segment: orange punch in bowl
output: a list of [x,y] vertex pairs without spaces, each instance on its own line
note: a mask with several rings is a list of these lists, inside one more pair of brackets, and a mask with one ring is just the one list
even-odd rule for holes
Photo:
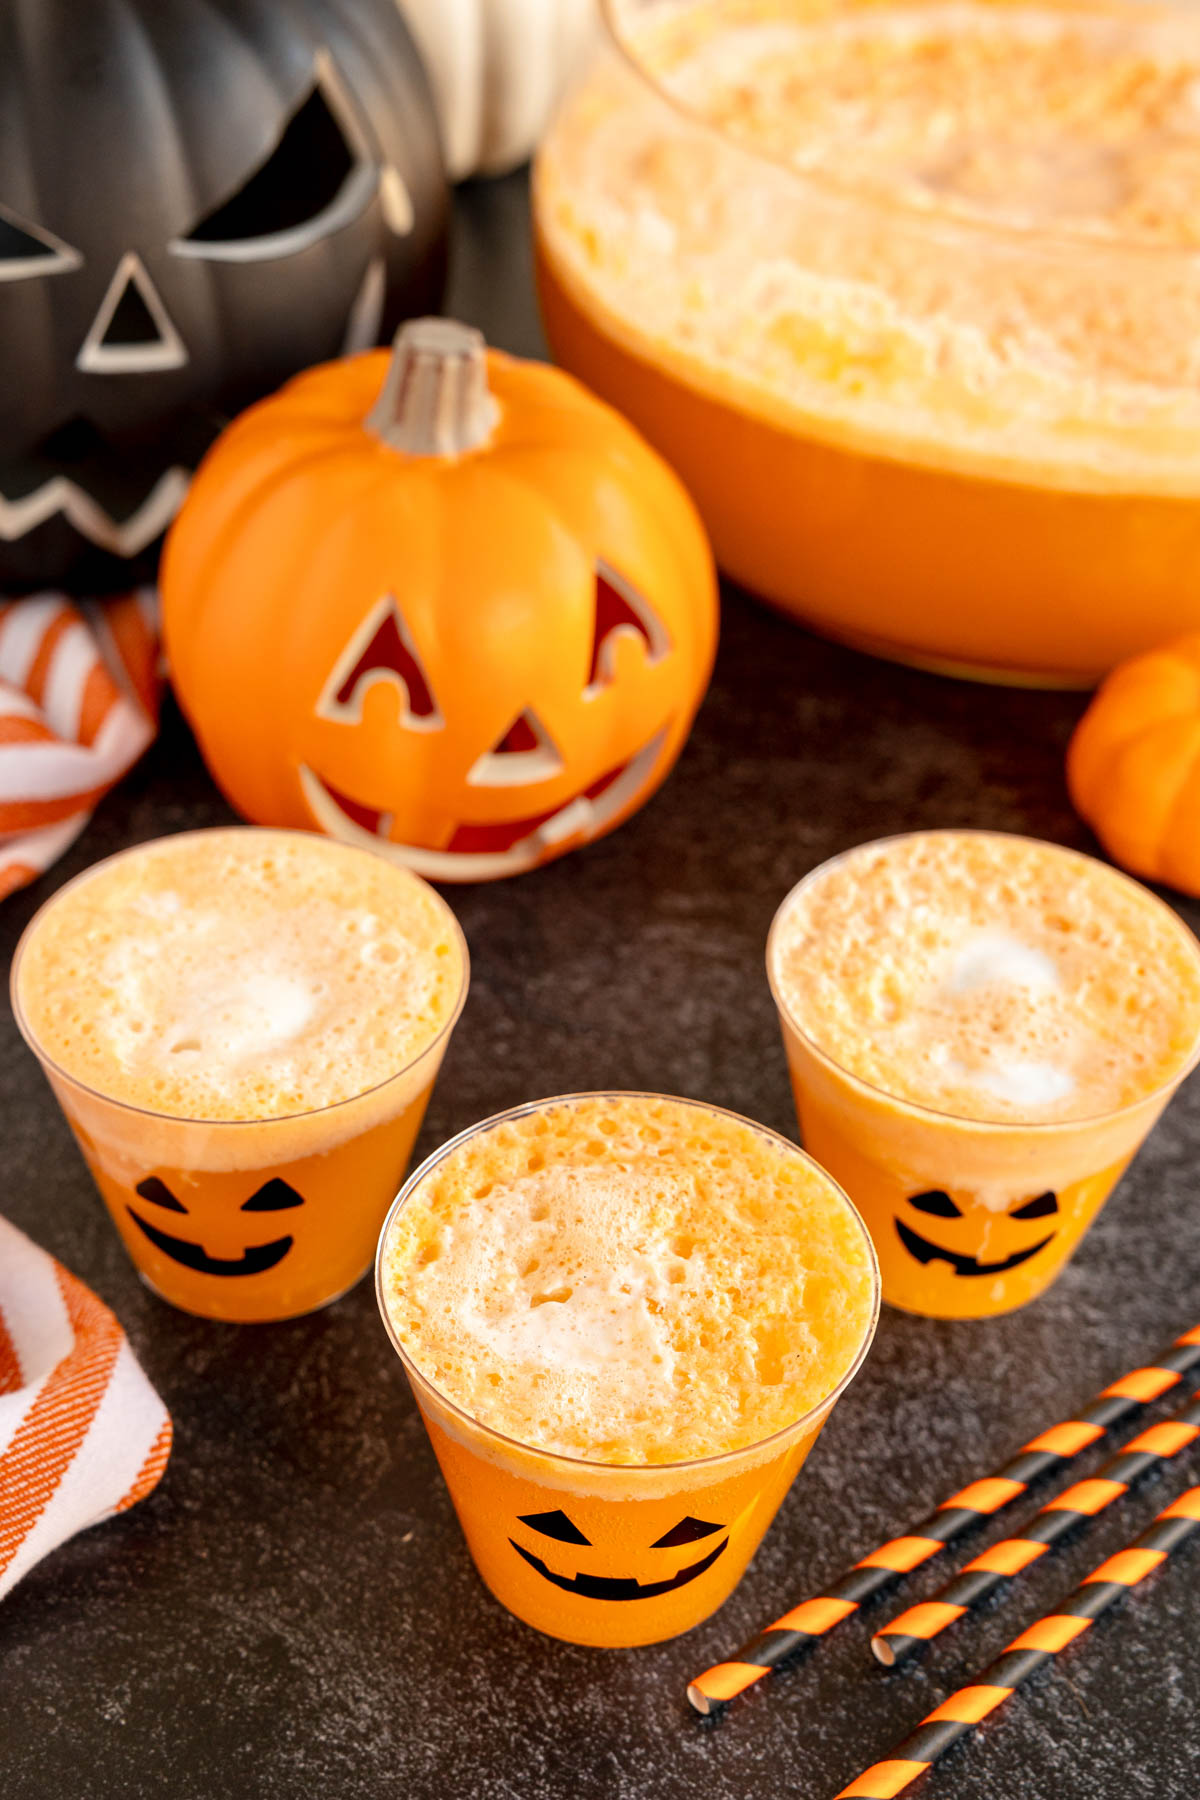
[[627,414],[682,475],[699,505],[724,570],[809,625],[865,649],[954,673],[1031,684],[1087,686],[1120,659],[1200,619],[1200,114],[1192,99],[1200,73],[1194,13],[1179,0],[969,0],[683,0],[609,0],[603,45],[546,136],[536,168],[535,211],[540,288],[547,334],[558,359]]

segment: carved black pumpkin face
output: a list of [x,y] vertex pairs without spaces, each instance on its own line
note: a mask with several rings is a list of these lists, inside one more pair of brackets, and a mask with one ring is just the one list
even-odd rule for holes
[[178,507],[194,463],[229,415],[303,367],[389,337],[402,317],[437,307],[443,275],[445,194],[435,122],[422,71],[393,0],[124,0],[121,8],[39,0],[36,67],[19,33],[16,8],[0,11],[0,593],[56,582],[105,587],[132,579]]
[[[1046,1227],[1046,1221],[1057,1218],[1059,1210],[1058,1195],[1049,1190],[1017,1204],[1007,1212],[987,1215],[989,1254],[974,1254],[955,1244],[954,1226],[936,1227],[937,1235],[931,1238],[913,1222],[897,1215],[896,1232],[905,1250],[921,1265],[945,1264],[952,1276],[966,1278],[1000,1276],[1028,1261],[1052,1244],[1057,1226]],[[909,1197],[906,1206],[926,1219],[950,1221],[963,1219],[967,1211],[945,1190],[926,1190]],[[966,1229],[973,1243],[979,1244],[979,1211]],[[1039,1222],[1032,1232],[1022,1228],[1033,1221]],[[1010,1232],[1010,1222],[1019,1228]]]
[[[684,1587],[706,1572],[728,1548],[727,1526],[687,1516],[649,1545],[649,1552],[672,1551],[682,1546],[705,1545],[702,1553],[685,1561],[682,1567],[671,1567],[679,1558],[656,1559],[667,1563],[662,1575],[648,1567],[640,1575],[591,1572],[585,1569],[569,1574],[559,1573],[540,1556],[513,1537],[509,1540],[516,1553],[540,1576],[559,1590],[589,1599],[619,1602],[656,1598]],[[518,1522],[539,1539],[591,1549],[590,1541],[563,1510],[521,1516]]]
[[[144,1210],[128,1206],[128,1214],[145,1239],[175,1263],[195,1273],[223,1278],[260,1275],[277,1266],[293,1247],[294,1237],[290,1234],[276,1236],[264,1242],[248,1244],[238,1257],[216,1257],[209,1254],[201,1243],[165,1230],[165,1221],[152,1219]],[[304,1206],[303,1196],[286,1181],[276,1177],[259,1186],[241,1205],[240,1212],[249,1215],[273,1214]],[[189,1210],[159,1177],[150,1176],[138,1183],[136,1191],[141,1200],[161,1213],[188,1216]],[[193,1220],[191,1230],[204,1230],[202,1221]],[[254,1218],[247,1219],[247,1229],[253,1229]]]

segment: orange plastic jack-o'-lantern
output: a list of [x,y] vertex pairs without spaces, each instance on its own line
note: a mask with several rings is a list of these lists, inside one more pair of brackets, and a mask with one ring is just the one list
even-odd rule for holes
[[162,580],[166,645],[175,685],[214,775],[234,805],[255,822],[313,828],[383,851],[434,880],[475,880],[522,872],[614,828],[656,789],[679,754],[710,673],[716,638],[716,581],[705,535],[682,485],[628,424],[562,372],[485,351],[479,333],[447,321],[422,320],[401,329],[393,353],[375,352],[308,372],[237,420],[207,456],[168,542]]

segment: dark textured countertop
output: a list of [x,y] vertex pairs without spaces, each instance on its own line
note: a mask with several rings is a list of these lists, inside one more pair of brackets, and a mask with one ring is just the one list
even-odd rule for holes
[[[0,1207],[113,1305],[176,1419],[176,1448],[161,1488],[130,1514],[78,1537],[40,1564],[0,1607],[0,1792],[6,1800],[275,1800],[409,1797],[413,1800],[826,1800],[1187,1484],[1185,1458],[1027,1576],[1013,1594],[949,1636],[914,1673],[887,1676],[868,1658],[868,1617],[844,1625],[803,1667],[760,1688],[713,1730],[686,1709],[686,1679],[1122,1372],[1200,1317],[1200,1084],[1180,1095],[1055,1289],[1020,1314],[987,1323],[947,1324],[884,1312],[873,1354],[825,1433],[744,1581],[720,1614],[681,1640],[638,1651],[591,1651],[544,1640],[504,1613],[479,1584],[367,1282],[329,1310],[290,1324],[235,1329],[186,1317],[155,1300],[134,1277],[52,1100],[6,1013],[0,1028]],[[1081,698],[967,686],[874,662],[821,642],[731,592],[715,679],[690,744],[663,792],[617,834],[530,877],[450,893],[470,941],[474,985],[419,1141],[420,1155],[468,1123],[519,1100],[574,1088],[643,1087],[707,1098],[793,1133],[793,1105],[761,959],[772,908],[796,877],[836,850],[900,828],[955,824],[1012,829],[1092,849],[1064,794],[1062,756]],[[1192,1800],[1200,1790],[1199,1552],[1192,1549],[1151,1580],[925,1782],[928,1800]],[[26,919],[56,883],[127,843],[229,817],[173,713],[158,743],[49,878],[0,907],[4,964]],[[454,306],[505,348],[536,352],[520,178],[461,196]],[[902,1591],[918,1598],[941,1580],[936,1564]]]

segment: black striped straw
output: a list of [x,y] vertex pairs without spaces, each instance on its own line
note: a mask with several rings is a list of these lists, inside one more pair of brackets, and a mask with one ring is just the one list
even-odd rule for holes
[[980,1604],[998,1588],[1040,1558],[1057,1541],[1126,1495],[1132,1484],[1200,1438],[1200,1392],[1187,1407],[1169,1419],[1150,1426],[1100,1469],[1095,1477],[1074,1484],[1045,1505],[1019,1535],[1000,1541],[974,1559],[930,1600],[906,1610],[873,1637],[870,1646],[879,1661],[890,1667],[923,1649],[927,1643]]
[[970,1733],[1034,1673],[1052,1659],[1200,1529],[1200,1487],[1192,1487],[1158,1516],[1153,1525],[1128,1547],[1105,1561],[1074,1591],[1056,1612],[1045,1616],[1017,1637],[974,1683],[960,1689],[934,1710],[885,1760],[875,1764],[838,1793],[835,1800],[894,1800],[959,1740]]
[[688,1686],[688,1698],[695,1711],[708,1716],[722,1711],[730,1701],[816,1641],[861,1606],[1025,1492],[1031,1483],[1063,1467],[1075,1456],[1171,1388],[1200,1363],[1200,1328],[1199,1324],[1176,1339],[1156,1363],[1134,1369],[1102,1391],[1078,1416],[1057,1424],[1028,1443],[996,1475],[974,1482],[949,1498],[908,1534],[891,1540],[859,1561],[825,1592],[800,1603],[751,1640],[730,1659],[705,1671]]

